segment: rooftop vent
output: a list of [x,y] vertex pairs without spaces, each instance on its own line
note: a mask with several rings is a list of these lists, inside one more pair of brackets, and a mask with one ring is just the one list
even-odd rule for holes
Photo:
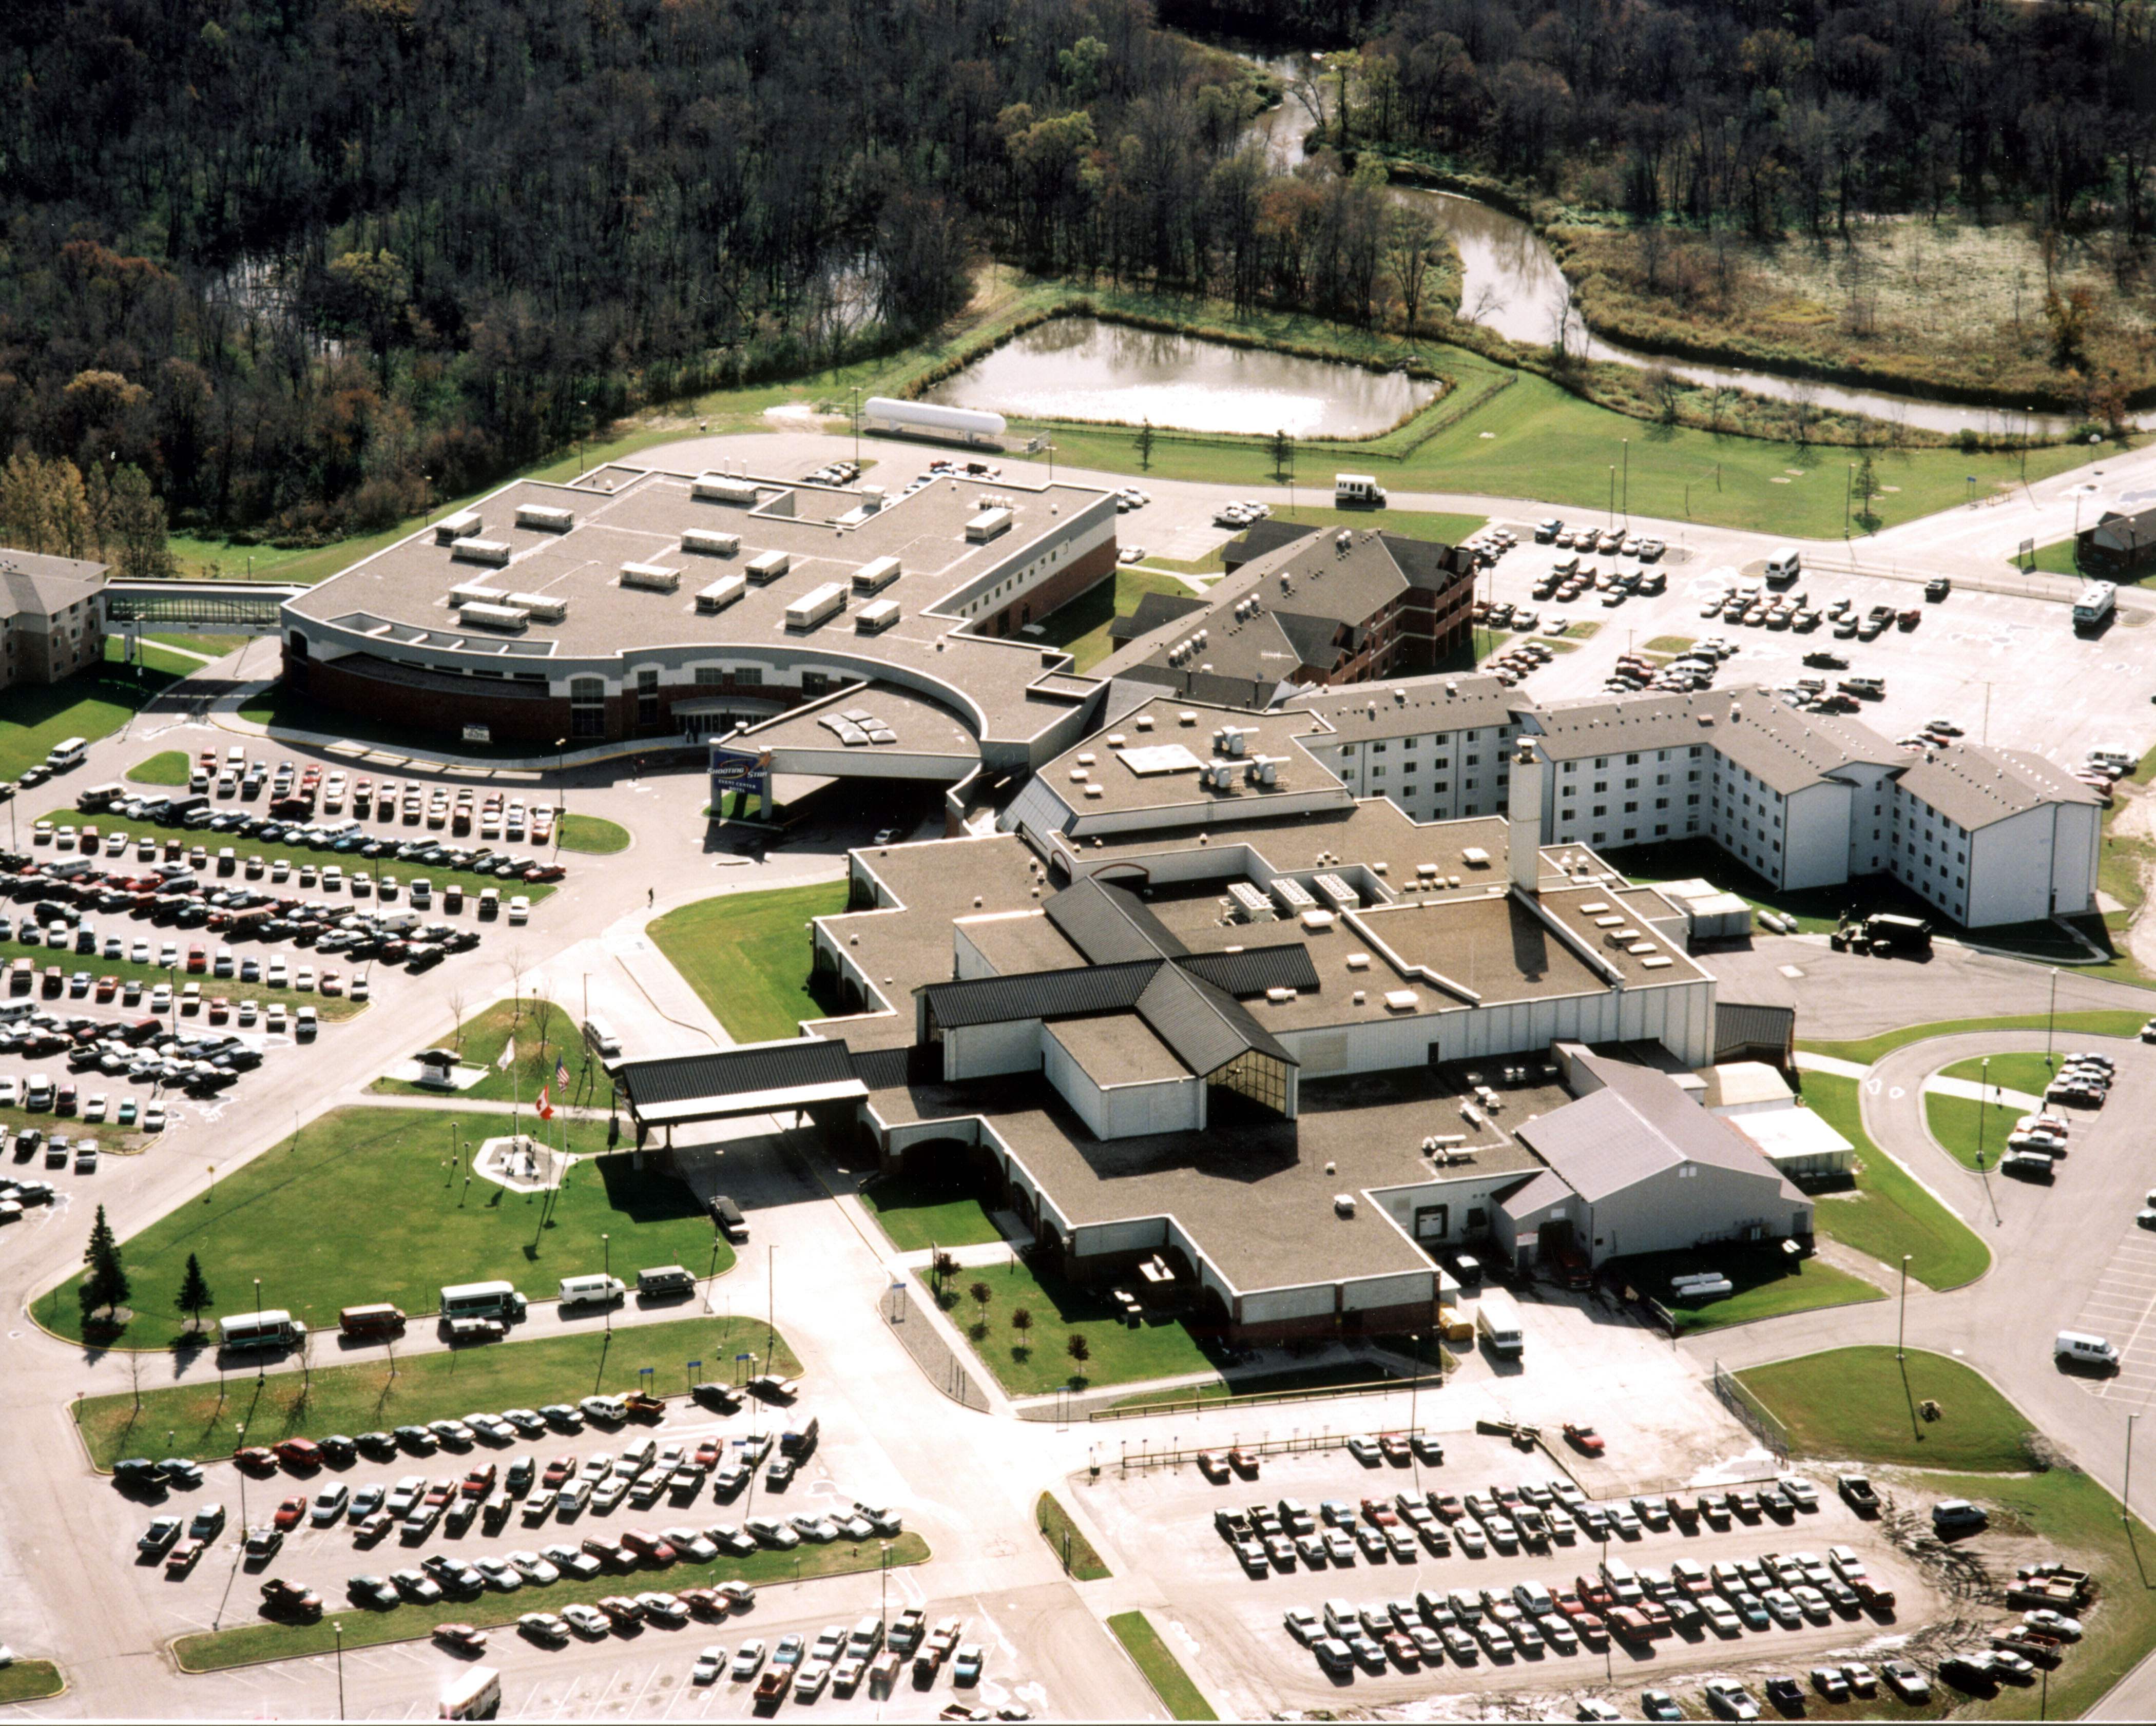
[[1352,1219],[1355,1216],[1357,1201],[1353,1195],[1346,1193],[1334,1195],[1332,1201],[1336,1214],[1344,1219]]
[[532,504],[518,505],[516,514],[516,526],[526,529],[565,534],[573,527],[575,518],[572,511],[564,508]]

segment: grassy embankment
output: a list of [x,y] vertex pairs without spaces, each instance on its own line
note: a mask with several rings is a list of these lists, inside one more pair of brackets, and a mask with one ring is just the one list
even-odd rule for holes
[[726,894],[695,903],[665,914],[646,925],[649,937],[738,1042],[792,1038],[802,1022],[835,1013],[839,1005],[814,992],[810,971],[811,941],[804,924],[814,916],[836,914],[846,908],[849,889],[844,881],[766,892]]
[[[1627,1257],[1622,1262],[1625,1277],[1638,1291],[1662,1304],[1675,1319],[1679,1334],[1690,1334],[1767,1318],[1884,1298],[1884,1291],[1818,1258],[1794,1259],[1777,1250],[1725,1247]],[[1735,1286],[1727,1297],[1689,1303],[1675,1297],[1671,1279],[1679,1274],[1718,1272]]]
[[1134,1610],[1109,1616],[1107,1626],[1168,1708],[1176,1720],[1211,1721],[1219,1718],[1142,1611]]
[[1815,1192],[1815,1222],[1820,1232],[1891,1268],[1908,1255],[1910,1274],[1934,1290],[1958,1287],[1983,1274],[1991,1262],[1989,1250],[1975,1233],[1893,1159],[1877,1149],[1863,1129],[1856,1079],[1815,1072],[1804,1074],[1804,1098],[1820,1116],[1852,1143],[1858,1160],[1851,1188]]
[[1970,1032],[2045,1028],[2050,1022],[2059,1036],[2076,1031],[2099,1037],[2133,1037],[2148,1016],[2137,1012],[2120,1010],[2092,1010],[2056,1014],[2055,1020],[2042,1013],[1949,1020],[1898,1027],[1866,1038],[1840,1041],[1801,1039],[1799,1048],[1831,1058],[1869,1065],[1900,1047],[1931,1038]]
[[167,750],[146,758],[126,770],[123,776],[131,782],[161,786],[185,786],[189,781],[192,768],[192,759],[183,751]]
[[625,850],[632,841],[629,830],[617,823],[598,817],[570,812],[557,822],[555,827],[560,849],[592,854],[612,854]]
[[[189,1321],[174,1305],[188,1255],[197,1254],[214,1298],[205,1314],[268,1308],[288,1309],[319,1334],[318,1354],[333,1353],[341,1307],[388,1300],[414,1316],[435,1310],[441,1285],[506,1278],[536,1298],[550,1296],[561,1277],[608,1268],[631,1283],[638,1268],[680,1263],[700,1276],[729,1268],[734,1258],[686,1186],[669,1175],[634,1169],[627,1150],[608,1155],[605,1121],[562,1121],[568,1150],[582,1158],[552,1194],[520,1195],[470,1174],[467,1158],[487,1136],[508,1136],[508,1118],[490,1114],[461,1118],[450,1106],[439,1111],[357,1108],[337,1110],[307,1124],[297,1136],[222,1176],[203,1198],[182,1203],[122,1244],[134,1312],[120,1345],[140,1350],[190,1345]],[[81,1334],[74,1278],[33,1303],[38,1321],[72,1340]]]
[[[1069,1385],[1081,1389],[1214,1371],[1214,1365],[1181,1321],[1147,1319],[1130,1325],[1104,1293],[1069,1283],[1050,1273],[1015,1259],[1005,1264],[963,1267],[937,1298],[1005,1391],[1014,1396],[1045,1394]],[[1087,1350],[1083,1360],[1069,1352],[1070,1339],[1082,1336]],[[970,1292],[977,1282],[989,1291],[987,1304],[976,1303]],[[1012,1322],[1020,1310],[1029,1315],[1030,1325],[1022,1329]],[[932,1281],[924,1271],[919,1273],[925,1287]]]
[[897,1249],[906,1252],[990,1243],[1003,1238],[1001,1232],[978,1196],[962,1187],[936,1185],[903,1175],[879,1176],[863,1188],[859,1196]]
[[94,742],[113,733],[164,690],[174,679],[195,668],[190,662],[174,669],[123,668],[112,658],[117,643],[109,641],[106,661],[49,685],[19,684],[0,693],[0,778],[18,779],[25,769],[44,761],[53,747],[64,739],[75,735]]
[[[377,1078],[368,1088],[377,1094],[434,1097],[451,1113],[461,1100],[521,1101],[529,1108],[542,1086],[551,1088],[550,1101],[604,1107],[611,1088],[598,1063],[587,1056],[574,1017],[552,1001],[527,995],[516,1001],[496,1001],[464,1020],[454,1032],[435,1046],[454,1049],[465,1065],[485,1068],[485,1075],[468,1089],[453,1092],[389,1078]],[[566,1094],[555,1083],[557,1065],[567,1062],[572,1082]],[[512,1037],[517,1044],[515,1061],[506,1068],[498,1063]],[[453,1011],[461,1004],[461,996],[453,992],[449,997]]]
[[271,1444],[294,1435],[362,1432],[454,1417],[475,1408],[533,1407],[646,1388],[660,1395],[680,1394],[690,1380],[687,1362],[701,1360],[696,1380],[734,1381],[745,1377],[732,1356],[746,1350],[787,1375],[798,1375],[799,1363],[784,1339],[750,1317],[681,1319],[672,1322],[604,1328],[594,1324],[583,1334],[432,1352],[375,1353],[362,1364],[315,1365],[304,1372],[283,1367],[259,1379],[238,1370],[225,1378],[85,1399],[73,1411],[95,1467],[134,1454],[192,1456],[207,1462],[230,1456],[237,1447],[234,1427],[244,1425],[248,1443]]
[[[1912,1470],[1903,1488],[1922,1502],[1963,1497],[1985,1505],[1999,1534],[2037,1537],[2043,1556],[2088,1570],[2095,1584],[2093,1603],[2079,1612],[2087,1631],[2046,1683],[2048,1711],[2054,1718],[2081,1718],[2143,1658],[2156,1637],[2156,1592],[2148,1586],[2145,1555],[2156,1542],[2141,1519],[2123,1517],[2118,1499],[2076,1468],[2057,1466],[2040,1472],[2022,1439],[2033,1424],[1981,1375],[1958,1361],[1920,1351],[1908,1352],[1906,1379],[1891,1347],[1841,1349],[1751,1370],[1738,1375],[1788,1429],[1799,1452],[1827,1462],[1847,1461]],[[1957,1718],[2028,1718],[2031,1692],[2009,1684],[1991,1696],[1958,1700]],[[1938,1401],[1941,1418],[1927,1423],[1919,1406],[1927,1397]]]
[[1108,1579],[1113,1573],[1052,1493],[1042,1492],[1036,1503],[1036,1523],[1045,1539],[1069,1575],[1079,1582]]

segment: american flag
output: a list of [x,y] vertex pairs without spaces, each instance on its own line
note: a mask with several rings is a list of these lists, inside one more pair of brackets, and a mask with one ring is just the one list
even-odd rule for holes
[[557,1063],[555,1078],[556,1084],[559,1087],[566,1089],[569,1083],[569,1076],[564,1058],[557,1055]]

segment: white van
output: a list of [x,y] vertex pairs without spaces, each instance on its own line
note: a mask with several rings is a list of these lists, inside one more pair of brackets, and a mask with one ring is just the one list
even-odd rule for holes
[[1777,548],[1768,559],[1764,571],[1764,579],[1768,584],[1779,585],[1794,582],[1801,572],[1801,560],[1798,550],[1792,546],[1784,545]]
[[559,1284],[558,1303],[562,1308],[587,1304],[608,1304],[624,1297],[625,1289],[624,1283],[604,1274],[586,1274],[562,1278]]
[[2055,1359],[2060,1362],[2110,1370],[2118,1369],[2120,1359],[2118,1350],[2104,1338],[2091,1334],[2061,1330],[2055,1338]]
[[588,1047],[604,1058],[619,1058],[623,1051],[620,1041],[609,1023],[597,1017],[586,1018],[583,1027],[583,1037]]
[[1388,494],[1373,476],[1340,473],[1335,474],[1335,508],[1384,508],[1388,500]]
[[49,752],[45,765],[54,772],[68,771],[82,764],[86,758],[87,740],[80,737],[70,737],[61,741]]

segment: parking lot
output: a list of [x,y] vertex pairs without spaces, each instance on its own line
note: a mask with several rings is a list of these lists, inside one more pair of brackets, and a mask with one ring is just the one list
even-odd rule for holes
[[[1689,641],[1718,634],[1736,639],[1740,649],[1722,664],[1718,686],[1759,682],[1780,688],[1821,673],[1802,664],[1804,653],[1827,649],[1851,662],[1841,676],[1881,676],[1885,697],[1863,703],[1862,720],[1891,739],[1914,731],[1933,717],[1948,717],[1973,738],[2077,761],[2087,749],[2118,741],[2137,753],[2150,735],[2151,693],[2156,690],[2156,640],[2123,616],[2098,637],[2076,636],[2065,605],[1958,585],[1943,602],[1927,602],[1914,583],[1814,567],[1784,592],[1823,613],[1843,600],[1860,615],[1879,607],[1922,612],[1913,630],[1890,627],[1873,642],[1836,638],[1830,622],[1808,633],[1702,616],[1706,602],[1740,581],[1758,581],[1760,568],[1715,563],[1672,545],[1652,568],[1666,576],[1666,592],[1605,607],[1597,592],[1565,605],[1535,601],[1532,592],[1558,558],[1576,555],[1534,542],[1532,520],[1498,518],[1521,541],[1478,578],[1477,595],[1534,609],[1543,629],[1562,618],[1576,641],[1584,625],[1594,627],[1574,652],[1559,653],[1522,684],[1523,693],[1544,700],[1599,695],[1619,656],[1667,638]],[[1582,557],[1582,562],[1636,568],[1637,561]]]
[[[1541,1550],[1469,1554],[1454,1539],[1447,1556],[1418,1541],[1405,1558],[1358,1555],[1352,1564],[1268,1565],[1250,1575],[1213,1526],[1216,1509],[1298,1499],[1324,1527],[1321,1505],[1335,1500],[1367,1526],[1363,1501],[1391,1508],[1397,1495],[1492,1493],[1496,1488],[1577,1488],[1542,1451],[1524,1452],[1502,1437],[1447,1432],[1443,1464],[1359,1462],[1342,1448],[1265,1457],[1259,1477],[1214,1484],[1192,1466],[1070,1487],[1123,1552],[1146,1554],[1152,1582],[1175,1602],[1197,1661],[1245,1717],[1286,1709],[1385,1707],[1444,1691],[1584,1690],[1664,1683],[1671,1673],[1765,1662],[1810,1663],[1833,1650],[1859,1650],[1928,1615],[1935,1599],[1926,1580],[1890,1544],[1835,1497],[1831,1481],[1819,1482],[1818,1508],[1730,1519],[1725,1526],[1641,1528],[1599,1543],[1582,1532]],[[1554,1596],[1596,1576],[1604,1556],[1646,1573],[1685,1560],[1701,1566],[1801,1552],[1817,1556],[1840,1544],[1857,1554],[1873,1580],[1898,1597],[1892,1612],[1838,1610],[1719,1632],[1699,1626],[1650,1641],[1493,1656],[1480,1645],[1470,1655],[1327,1672],[1287,1628],[1283,1616],[1296,1608],[1323,1616],[1324,1602],[1336,1598],[1397,1621],[1387,1603],[1432,1627],[1416,1596],[1507,1596],[1517,1583],[1539,1583]]]

